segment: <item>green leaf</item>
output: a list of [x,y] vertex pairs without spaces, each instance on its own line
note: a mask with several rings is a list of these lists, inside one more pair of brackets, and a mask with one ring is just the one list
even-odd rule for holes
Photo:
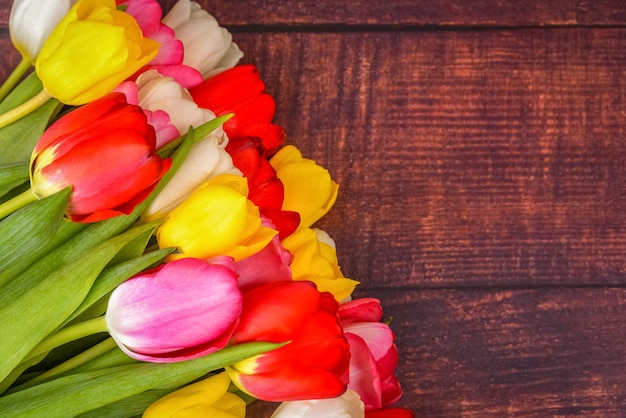
[[41,257],[43,251],[55,235],[61,223],[72,190],[69,188],[45,198],[34,202],[15,212],[0,222],[0,287],[4,286],[20,273],[24,265],[28,265]]
[[161,262],[171,253],[171,249],[164,249],[151,252],[144,255],[105,269],[98,277],[95,281],[87,296],[76,310],[68,319],[66,323],[77,317],[110,293],[120,284],[136,274]]
[[[29,161],[35,145],[45,130],[52,117],[60,110],[63,105],[55,99],[50,100],[28,115],[5,127],[0,129],[0,147],[3,151],[0,155],[0,164]],[[4,113],[29,99],[41,91],[42,85],[36,74],[32,73],[18,86],[11,93],[0,105],[0,113]]]
[[137,416],[141,417],[143,413],[150,405],[166,395],[172,392],[172,390],[164,389],[159,390],[150,390],[121,400],[77,416],[76,418],[128,418]]
[[73,261],[64,265],[46,276],[34,278],[30,281],[13,280],[4,287],[0,297],[0,342],[0,380],[4,379],[40,341],[57,329],[80,304],[88,293],[95,279],[117,253],[129,242],[153,227],[153,225],[144,225],[104,242]]
[[29,178],[29,167],[28,162],[17,162],[8,164],[0,166],[0,197],[3,196],[13,189],[27,182]]
[[179,387],[204,375],[210,371],[219,369],[250,357],[278,348],[281,344],[255,342],[229,347],[198,359],[168,364],[142,363],[65,376],[0,398],[0,415],[4,418],[18,417],[23,418],[33,417],[60,418],[79,415],[155,388],[172,388]]

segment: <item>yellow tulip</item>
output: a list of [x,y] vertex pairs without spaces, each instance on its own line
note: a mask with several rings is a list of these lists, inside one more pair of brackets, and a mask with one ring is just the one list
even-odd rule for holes
[[309,227],[327,213],[336,201],[338,186],[331,178],[327,170],[317,164],[312,160],[303,158],[299,150],[293,144],[284,147],[271,158],[270,162],[284,186],[284,201],[281,209],[288,211],[294,211],[299,213],[301,217],[301,227]]
[[209,378],[187,386],[169,394],[149,406],[143,414],[143,418],[245,418],[246,404],[242,399],[227,391],[231,381],[226,371]]
[[197,189],[168,215],[165,222],[157,230],[157,240],[161,248],[176,247],[181,252],[170,256],[169,260],[190,257],[207,259],[218,256],[231,256],[237,261],[256,253],[265,247],[278,232],[273,229],[262,225],[258,208],[247,199],[248,191],[247,180],[243,177],[230,174],[223,174],[210,179]]
[[344,277],[340,269],[333,240],[324,231],[308,228],[302,228],[282,241],[283,246],[292,254],[293,260],[290,266],[294,280],[308,280],[314,282],[317,286],[319,291],[331,292],[337,301],[342,301],[350,296],[359,282]]
[[79,105],[92,101],[105,95],[155,57],[160,47],[158,42],[143,37],[142,31],[134,18],[129,14],[116,9],[116,2],[112,0],[79,0],[70,10],[51,33],[43,45],[35,62],[35,68],[47,94],[66,104]]

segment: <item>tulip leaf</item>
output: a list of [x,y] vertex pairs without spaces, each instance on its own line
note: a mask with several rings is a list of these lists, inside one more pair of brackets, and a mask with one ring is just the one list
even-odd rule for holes
[[[144,270],[153,266],[163,261],[167,255],[171,254],[171,249],[164,249],[151,252],[144,255],[107,268],[98,276],[88,294],[81,304],[76,310],[68,319],[66,323],[82,314],[95,304],[114,290],[121,283]],[[104,312],[99,312],[97,316]],[[153,231],[147,231],[151,234]]]
[[[0,147],[3,151],[0,155],[0,164],[29,161],[35,145],[45,130],[52,117],[62,108],[62,104],[56,99],[51,99],[34,111],[15,122],[0,129]],[[42,85],[36,73],[32,73],[19,85],[11,93],[0,105],[0,113],[7,111],[31,98],[41,91]]]
[[141,417],[144,411],[153,403],[164,396],[172,392],[172,390],[162,389],[158,390],[150,390],[121,400],[87,412],[87,413],[78,415],[76,418],[120,418]]
[[129,242],[153,227],[152,225],[144,225],[132,229],[93,248],[86,253],[43,277],[36,277],[31,281],[14,280],[5,285],[0,294],[0,339],[0,380],[4,380],[11,372],[37,344],[61,325],[83,301],[96,278],[114,256]]
[[34,202],[13,213],[0,222],[0,287],[11,281],[19,273],[21,268],[37,260],[55,235],[61,224],[66,207],[72,190],[68,188],[45,198]]
[[282,346],[282,344],[252,342],[225,348],[214,353],[197,359],[182,362],[157,364],[153,363],[140,363],[65,376],[0,398],[0,415],[4,418],[16,417],[25,418],[32,417],[63,418],[82,414],[156,388],[177,388],[203,376],[209,372]]
[[13,189],[27,182],[29,178],[28,162],[15,162],[0,166],[0,198]]

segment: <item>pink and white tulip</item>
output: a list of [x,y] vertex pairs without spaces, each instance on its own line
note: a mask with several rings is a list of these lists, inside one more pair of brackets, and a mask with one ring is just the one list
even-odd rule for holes
[[183,64],[193,67],[201,73],[204,79],[208,78],[236,65],[243,55],[241,51],[236,44],[232,42],[232,35],[224,28],[220,26],[216,19],[203,9],[198,3],[188,0],[179,0],[163,19],[163,23],[172,28],[176,36],[183,44],[185,49]]
[[343,395],[333,398],[296,401],[285,402],[281,403],[270,418],[364,418],[364,405],[357,393],[349,389]]
[[151,69],[159,71],[162,74],[173,78],[182,85],[186,87],[191,87],[199,84],[202,80],[202,75],[195,69],[183,64],[184,52],[184,47],[182,42],[176,38],[174,30],[161,22],[162,13],[162,9],[159,3],[155,0],[117,0],[118,6],[124,6],[126,12],[132,15],[137,21],[144,35],[149,38],[159,42],[161,46],[157,55],[151,62],[140,71],[140,73]]
[[402,390],[395,374],[395,370],[398,362],[398,352],[395,342],[395,336],[387,324],[380,322],[382,315],[382,309],[379,300],[372,298],[355,299],[341,305],[339,311],[339,317],[346,337],[349,343],[351,356],[349,369],[350,379],[348,387],[359,394],[365,405],[366,411],[379,409],[392,404],[399,400],[402,394]]
[[165,363],[193,359],[209,354],[222,348],[227,344],[238,322],[242,307],[242,297],[237,285],[237,280],[231,260],[230,266],[222,259],[219,264],[211,264],[202,260],[188,258],[165,264],[153,270],[137,275],[117,287],[110,298],[106,315],[106,322],[110,333],[122,351],[136,360]]

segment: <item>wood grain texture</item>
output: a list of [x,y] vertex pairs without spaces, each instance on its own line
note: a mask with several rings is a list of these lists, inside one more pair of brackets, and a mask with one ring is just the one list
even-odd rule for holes
[[[282,0],[274,1],[250,0],[233,8],[233,3],[217,0],[204,0],[199,2],[219,19],[222,24],[240,26],[258,25],[262,26],[335,25],[364,25],[369,26],[386,25],[403,27],[429,25],[464,26],[475,25],[500,27],[505,26],[585,25],[620,25],[626,23],[626,7],[621,0],[601,0],[589,1],[567,0],[550,1],[534,0],[521,1],[507,0],[466,1],[460,0],[398,0],[388,1],[354,0],[345,1],[329,0]],[[176,1],[174,0],[162,0],[167,11]]]
[[289,140],[330,170],[341,186],[338,203],[321,225],[337,239],[341,264],[353,278],[364,279],[364,286],[509,286],[625,283],[626,201],[621,187],[626,181],[626,149],[623,145],[626,84],[622,74],[626,60],[626,30],[534,29],[528,30],[466,32],[302,33],[236,34],[235,39],[248,54],[246,61],[257,64],[277,105],[276,121],[285,127]]
[[[252,0],[242,1],[235,4],[219,0],[198,0],[199,4],[216,16],[222,24],[230,26],[278,26],[320,25],[347,26],[358,25],[371,26],[386,25],[398,27],[419,26],[490,26],[495,27],[512,26],[609,26],[626,24],[626,7],[621,0],[596,0],[592,1],[564,0],[545,1],[541,0],[529,0],[522,2],[514,0],[403,0],[383,1],[361,0],[278,0],[272,1]],[[6,25],[9,19],[11,0],[1,0],[0,5],[0,25]],[[159,0],[165,11],[169,10],[177,0]]]

